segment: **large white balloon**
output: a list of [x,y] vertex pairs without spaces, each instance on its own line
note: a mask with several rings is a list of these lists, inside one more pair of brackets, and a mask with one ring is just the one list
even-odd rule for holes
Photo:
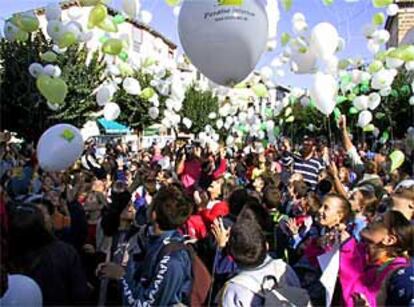
[[311,47],[315,53],[319,56],[319,55],[324,58],[331,56],[336,52],[338,45],[339,37],[338,33],[336,29],[332,24],[325,22],[317,24],[312,30],[311,37]]
[[311,96],[315,101],[316,106],[323,114],[328,115],[332,113],[335,107],[336,102],[335,100],[335,96],[337,93],[337,83],[335,79],[332,75],[321,73],[323,72],[316,72],[314,80],[313,85],[310,91]]
[[155,120],[159,115],[159,109],[156,107],[151,107],[149,110],[149,115],[151,119]]
[[226,85],[237,84],[248,76],[255,67],[266,46],[268,31],[268,24],[266,12],[260,1],[252,0],[244,0],[242,5],[217,6],[217,0],[206,0],[202,1],[184,0],[180,12],[178,23],[179,37],[184,50],[194,64],[204,75],[217,84]]
[[115,103],[111,102],[109,102],[105,104],[104,111],[104,116],[106,120],[114,120],[119,117],[121,111],[119,105]]
[[55,4],[54,3],[47,5],[47,6],[45,10],[46,19],[49,21],[52,20],[60,20],[62,11],[59,4],[57,3]]
[[4,295],[0,300],[0,306],[19,307],[24,306],[39,307],[43,306],[41,290],[36,282],[32,279],[26,276],[17,274],[15,275],[8,275],[8,286],[7,290]]
[[123,10],[129,17],[134,18],[135,18],[140,9],[140,1],[138,0],[123,0],[122,3],[122,8]]
[[363,128],[364,127],[366,126],[372,121],[373,117],[371,112],[366,110],[364,110],[359,114],[358,121],[358,126]]
[[306,74],[315,72],[316,68],[317,58],[315,54],[311,49],[307,49],[304,53],[298,50],[294,50],[292,53],[291,58],[291,65],[292,71],[298,74]]
[[37,156],[40,167],[46,171],[61,171],[68,168],[79,158],[83,151],[84,145],[82,136],[78,128],[68,124],[59,124],[54,126],[53,126],[43,133],[37,145]]
[[374,92],[375,93],[371,93],[368,98],[369,98],[369,100],[368,105],[369,109],[374,110],[378,107],[381,101],[381,97],[378,93]]
[[368,96],[364,95],[363,95],[356,97],[353,102],[354,107],[358,110],[360,111],[365,110],[367,110],[369,105],[369,100]]
[[141,87],[139,83],[139,81],[134,78],[128,77],[123,81],[123,87],[126,92],[131,95],[139,95],[141,92]]

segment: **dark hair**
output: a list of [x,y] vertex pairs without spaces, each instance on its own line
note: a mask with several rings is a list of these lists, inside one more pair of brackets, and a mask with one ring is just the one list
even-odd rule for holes
[[380,226],[385,227],[392,234],[396,236],[397,240],[396,244],[394,246],[390,247],[390,251],[393,256],[403,256],[406,251],[411,258],[414,254],[414,226],[410,222],[401,212],[392,210],[385,213],[376,221],[374,220],[369,227],[373,227],[374,228]]
[[330,198],[334,198],[338,200],[339,200],[341,211],[343,214],[343,218],[341,222],[346,223],[350,220],[351,220],[353,216],[350,203],[344,196],[337,194],[333,193],[329,193],[331,194],[326,195],[324,199]]
[[229,241],[228,245],[230,253],[233,257],[238,266],[248,268],[253,268],[262,264],[266,257],[267,251],[265,237],[259,225],[252,219],[239,219],[233,226],[231,229]]
[[10,209],[9,242],[10,260],[13,261],[20,262],[18,260],[27,255],[28,253],[40,250],[43,247],[51,243],[55,239],[51,233],[47,230],[42,212],[35,205],[27,204],[13,204],[7,207]]
[[273,229],[272,219],[269,213],[265,207],[260,204],[258,200],[254,197],[250,197],[247,201],[245,205],[239,215],[238,219],[243,220],[250,219],[254,219],[260,226],[263,231],[267,233],[272,233]]
[[300,198],[306,197],[307,194],[309,190],[309,188],[305,182],[303,181],[294,181],[293,184],[293,191],[299,199]]
[[247,190],[245,189],[238,189],[234,191],[233,191],[230,196],[228,200],[229,206],[229,210],[231,215],[236,216],[240,213],[249,196]]
[[49,215],[53,215],[55,212],[55,208],[53,204],[47,199],[43,198],[41,198],[30,202],[31,205],[42,206],[46,208],[49,214]]
[[263,203],[266,207],[268,209],[274,209],[278,208],[281,204],[281,193],[277,186],[273,185],[266,186],[263,192]]
[[316,194],[315,192],[309,192],[307,195],[306,199],[308,206],[308,214],[312,216],[316,216],[321,206],[321,203],[319,198]]
[[155,196],[152,202],[152,208],[156,215],[156,221],[159,226],[161,230],[173,230],[183,225],[191,214],[193,206],[191,201],[188,199],[183,191],[175,186],[169,185],[170,186],[165,186],[160,189]]

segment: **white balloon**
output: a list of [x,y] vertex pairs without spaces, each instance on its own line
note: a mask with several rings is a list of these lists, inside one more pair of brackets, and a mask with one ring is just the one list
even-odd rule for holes
[[367,24],[366,26],[365,24],[363,31],[364,35],[367,39],[371,39],[373,36],[373,35],[377,29],[378,28],[374,25],[372,24]]
[[218,119],[216,123],[216,127],[220,130],[223,126],[223,124],[224,124],[222,119]]
[[143,11],[140,11],[139,15],[139,19],[145,24],[147,24],[151,23],[153,16],[151,12],[145,10],[141,10]]
[[369,39],[367,43],[367,47],[369,51],[373,54],[375,54],[379,52],[381,46],[376,41],[372,39]]
[[364,110],[359,114],[358,121],[358,126],[362,128],[363,128],[369,124],[372,121],[373,117],[371,112],[366,110]]
[[114,120],[119,117],[119,116],[121,112],[120,108],[118,104],[111,102],[109,102],[105,104],[104,109],[104,115],[105,119],[110,121]]
[[159,115],[159,109],[156,107],[151,107],[149,110],[149,115],[151,119],[155,120]]
[[43,69],[44,74],[45,74],[49,76],[53,76],[55,72],[55,66],[51,64],[46,65]]
[[91,31],[89,32],[84,33],[86,32],[84,32],[80,33],[79,37],[79,41],[82,42],[86,42],[90,41],[93,37],[94,33]]
[[104,106],[111,100],[112,96],[112,92],[109,86],[101,86],[97,92],[96,97],[97,104],[100,106]]
[[260,73],[261,76],[263,80],[267,80],[272,78],[273,74],[273,70],[268,66],[265,66],[261,68]]
[[266,123],[266,127],[267,131],[272,131],[272,133],[275,126],[274,121],[272,120],[268,120]]
[[276,37],[278,24],[280,18],[280,14],[278,4],[278,0],[267,0],[266,10],[268,21],[268,37],[269,41],[274,41]]
[[373,35],[373,40],[378,44],[384,44],[389,41],[390,37],[390,34],[388,30],[382,29],[380,30],[376,30]]
[[360,111],[365,110],[367,110],[369,105],[369,100],[368,96],[364,95],[363,95],[356,97],[353,102],[354,107],[358,110]]
[[410,106],[414,106],[414,96],[411,96],[409,100],[409,102]]
[[7,275],[8,281],[8,286],[7,290],[4,294],[0,300],[0,304],[3,306],[15,307],[28,306],[35,307],[39,307],[43,306],[43,302],[41,290],[36,282],[32,279],[26,276],[17,274]]
[[407,71],[413,71],[414,69],[414,61],[408,61],[410,62],[406,62],[405,67]]
[[60,20],[62,11],[60,6],[58,3],[54,3],[46,6],[45,12],[46,18],[48,21],[53,20]]
[[384,97],[389,96],[391,94],[392,90],[392,88],[390,87],[384,87],[386,88],[382,88],[380,91],[380,95]]
[[398,5],[393,3],[388,6],[386,11],[388,16],[395,16],[397,13],[398,15],[399,7]]
[[67,14],[69,18],[69,19],[73,20],[77,20],[82,17],[82,9],[80,7],[74,6],[67,10]]
[[375,110],[379,105],[381,101],[381,97],[378,93],[374,92],[368,96],[369,99],[368,106],[370,110]]
[[59,39],[64,32],[65,30],[65,28],[61,21],[56,20],[50,20],[47,25],[47,34],[55,41]]
[[312,30],[311,37],[311,47],[317,55],[319,55],[324,58],[331,56],[336,52],[338,45],[339,36],[337,30],[332,24],[325,22],[317,24]]
[[174,7],[173,11],[173,15],[176,17],[178,17],[181,9],[181,6],[178,6]]
[[82,25],[76,21],[72,21],[68,23],[65,26],[64,32],[69,32],[73,33],[76,37],[78,39],[79,39],[82,33]]
[[182,122],[187,129],[190,129],[192,125],[192,121],[191,120],[187,118],[183,118]]
[[401,67],[404,63],[404,61],[400,59],[391,57],[386,57],[386,65],[387,67],[392,69]]
[[128,77],[124,79],[123,83],[123,87],[126,92],[131,95],[139,95],[141,92],[141,87],[139,81],[134,78]]
[[382,69],[373,75],[371,83],[371,87],[374,89],[379,90],[391,87],[392,84],[395,76],[393,71],[391,70]]
[[305,53],[303,53],[297,50],[293,51],[291,58],[291,63],[292,71],[298,74],[307,74],[315,72],[316,68],[317,59],[316,55],[311,49],[307,49]]
[[295,21],[292,26],[293,32],[297,34],[300,34],[306,31],[307,31],[308,27],[308,23],[307,25],[306,21],[298,20],[299,21]]
[[138,0],[123,0],[122,3],[122,8],[123,10],[129,17],[134,18],[135,18],[140,9],[140,1]]
[[227,146],[231,146],[235,144],[234,143],[235,141],[233,136],[232,135],[228,135],[228,138],[227,136],[226,142]]
[[70,167],[80,156],[84,149],[84,145],[81,133],[78,128],[68,124],[58,124],[50,128],[42,134],[37,145],[37,158],[42,169],[46,171],[61,171]]
[[67,48],[61,48],[57,45],[53,45],[52,47],[52,51],[58,54],[64,54],[66,52]]
[[310,92],[312,97],[315,101],[316,106],[319,111],[326,115],[330,115],[333,111],[335,107],[336,102],[335,97],[337,93],[337,83],[335,79],[332,75],[321,73],[323,72],[317,72],[314,78],[313,85]]
[[59,110],[61,106],[59,104],[55,104],[51,103],[48,101],[47,100],[47,105],[50,110],[55,111]]
[[9,21],[7,21],[4,23],[4,27],[3,31],[6,39],[10,41],[14,41],[16,40],[16,36],[17,34],[20,30],[19,28]]
[[[217,0],[209,0],[199,1],[185,0],[182,5],[178,22],[180,40],[184,50],[196,67],[208,78],[218,84],[225,85],[237,84],[248,76],[255,67],[266,47],[268,32],[268,25],[267,16],[264,8],[260,2],[255,0],[245,0],[241,6],[231,6],[217,7]],[[217,12],[221,12],[221,18],[217,18]]]
[[44,67],[39,63],[32,63],[29,67],[29,73],[30,73],[32,77],[36,78],[40,76],[40,75],[44,73]]
[[210,114],[209,112],[208,118],[211,119],[216,119],[217,118],[217,114],[215,112],[211,112]]
[[297,21],[306,21],[306,19],[304,15],[305,14],[299,13],[301,12],[296,12],[293,16],[291,21],[292,23],[292,24]]
[[325,71],[330,74],[333,75],[337,75],[338,69],[338,65],[339,61],[337,57],[334,55],[321,59],[325,66]]

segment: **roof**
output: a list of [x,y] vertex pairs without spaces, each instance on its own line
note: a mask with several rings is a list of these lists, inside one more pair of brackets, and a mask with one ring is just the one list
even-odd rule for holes
[[107,134],[126,134],[130,132],[130,129],[126,126],[120,123],[119,122],[106,120],[105,118],[101,118],[96,121],[103,127],[103,128]]
[[[139,21],[139,20],[127,17],[126,16],[125,21],[130,23],[137,28],[144,30],[161,39],[172,49],[176,49],[177,45],[162,34],[150,26]],[[77,0],[69,0],[60,2],[61,9],[69,9],[70,7],[79,6],[79,1]],[[122,13],[116,9],[112,7],[107,6],[108,10],[108,13],[113,16],[120,14]],[[41,15],[45,13],[45,7],[40,7],[42,8],[35,9],[36,14]]]

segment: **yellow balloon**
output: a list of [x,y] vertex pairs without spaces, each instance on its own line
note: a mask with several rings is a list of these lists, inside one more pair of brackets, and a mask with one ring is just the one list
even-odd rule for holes
[[46,98],[48,102],[55,104],[61,104],[63,103],[68,91],[68,88],[66,84],[62,79],[58,78],[52,78],[46,75],[41,75],[37,78],[36,83],[37,87],[41,94]]
[[102,49],[103,52],[110,55],[116,55],[120,54],[123,48],[123,44],[121,40],[112,38],[110,39],[109,39],[103,44]]
[[110,17],[106,17],[104,21],[99,24],[98,23],[98,28],[99,28],[107,32],[111,32],[115,33],[118,32],[118,27]]
[[30,16],[18,14],[12,17],[11,21],[18,27],[22,30],[26,32],[32,32],[36,31],[39,27],[39,22],[37,18],[33,16]]
[[104,21],[107,16],[108,15],[106,6],[102,4],[97,4],[91,11],[89,15],[88,22],[88,27],[91,28],[98,25]]
[[66,48],[72,45],[77,42],[77,39],[75,34],[71,32],[66,32],[59,38],[58,43],[59,48]]

